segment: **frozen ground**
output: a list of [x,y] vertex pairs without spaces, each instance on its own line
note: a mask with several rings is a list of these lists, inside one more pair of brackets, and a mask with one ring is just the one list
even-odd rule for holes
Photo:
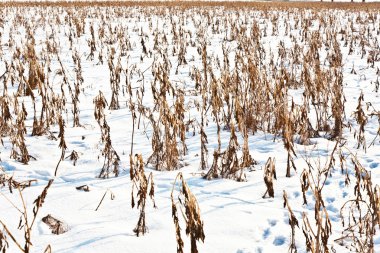
[[[129,155],[131,147],[132,125],[131,112],[127,105],[128,95],[119,94],[120,109],[105,111],[113,146],[120,157],[120,176],[106,179],[97,178],[104,162],[101,154],[100,129],[94,117],[93,99],[102,90],[109,104],[111,96],[107,49],[115,48],[117,58],[121,51],[120,41],[105,43],[113,38],[112,30],[121,31],[123,37],[128,38],[130,46],[125,55],[120,56],[122,68],[121,85],[125,90],[125,69],[136,69],[130,79],[134,91],[145,86],[144,106],[154,108],[151,87],[152,79],[152,66],[158,51],[154,49],[154,34],[167,34],[167,48],[171,65],[169,81],[188,92],[185,102],[189,106],[187,120],[191,118],[200,119],[199,111],[190,105],[201,100],[200,95],[192,93],[196,84],[190,77],[194,67],[202,69],[201,57],[197,50],[200,44],[197,38],[200,26],[205,29],[210,66],[215,68],[215,74],[219,79],[221,70],[216,68],[216,58],[223,60],[222,43],[232,32],[231,24],[246,24],[248,32],[254,22],[258,22],[262,33],[265,28],[269,33],[260,40],[269,58],[271,50],[275,59],[280,41],[284,41],[288,50],[293,48],[292,42],[282,29],[285,23],[290,23],[292,36],[300,37],[301,31],[295,20],[299,13],[288,10],[270,10],[269,15],[278,15],[278,23],[272,23],[266,12],[259,10],[190,9],[140,8],[88,8],[84,9],[64,8],[50,9],[28,8],[24,9],[8,8],[2,10],[0,21],[1,44],[0,75],[13,63],[29,67],[21,54],[17,61],[13,58],[17,48],[22,51],[26,50],[28,24],[32,26],[38,55],[44,55],[47,40],[56,45],[70,84],[76,81],[72,54],[75,49],[80,55],[83,79],[79,101],[81,127],[73,127],[72,103],[67,86],[63,88],[68,97],[63,116],[66,122],[65,139],[67,146],[65,158],[74,150],[80,155],[75,167],[68,158],[61,162],[55,178],[54,171],[61,154],[58,140],[50,140],[49,135],[31,136],[33,121],[33,106],[30,96],[20,96],[14,101],[18,85],[7,79],[7,93],[11,98],[11,105],[24,103],[27,111],[25,140],[30,155],[35,158],[25,165],[11,158],[12,142],[8,136],[2,137],[3,144],[0,148],[0,165],[4,173],[19,181],[38,180],[22,192],[27,208],[32,216],[33,202],[51,178],[54,182],[38,215],[32,234],[32,252],[42,252],[50,243],[53,253],[136,252],[176,252],[175,228],[173,224],[170,197],[175,177],[182,172],[191,190],[198,200],[204,225],[205,242],[198,244],[199,252],[215,253],[288,252],[291,231],[288,221],[288,211],[283,205],[283,190],[287,192],[290,204],[300,225],[296,230],[296,245],[299,252],[306,252],[305,239],[302,233],[302,215],[303,211],[314,223],[314,201],[311,191],[307,192],[308,204],[304,206],[299,175],[307,167],[306,160],[325,165],[336,142],[321,134],[321,138],[311,138],[311,145],[294,144],[296,171],[292,170],[290,178],[285,177],[287,156],[281,136],[276,138],[273,134],[261,130],[249,136],[249,147],[251,155],[258,163],[253,169],[245,170],[246,182],[223,179],[205,180],[201,176],[208,171],[200,171],[200,145],[199,127],[186,133],[187,154],[181,158],[184,166],[176,171],[155,171],[149,163],[144,170],[154,174],[156,210],[148,199],[146,209],[147,234],[137,237],[133,231],[139,216],[138,209],[131,209],[131,194],[132,184],[129,177]],[[378,60],[372,68],[367,61],[368,53],[362,57],[362,46],[359,38],[352,54],[337,33],[343,58],[343,88],[345,100],[345,125],[352,124],[352,129],[345,127],[343,133],[346,143],[341,152],[347,157],[347,169],[352,183],[347,185],[341,172],[338,156],[322,193],[333,231],[327,244],[338,252],[348,252],[346,248],[334,242],[343,232],[340,210],[345,202],[354,198],[355,175],[349,152],[356,154],[361,164],[371,173],[373,185],[380,184],[380,146],[378,138],[369,148],[379,129],[379,116],[369,117],[370,113],[380,109],[379,92],[375,91],[380,65]],[[359,16],[365,21],[369,15],[367,11],[326,10],[322,13],[306,10],[303,15],[313,20],[305,30],[318,32],[318,23],[312,15],[337,17],[334,29],[339,32],[343,29],[351,36],[369,36],[378,43],[363,45],[367,51],[378,49],[380,12],[374,11],[375,21],[360,23]],[[6,186],[1,191],[0,218],[19,241],[23,242],[23,230],[17,230],[20,214],[7,198],[19,208],[23,205],[16,190],[12,195]],[[139,129],[135,130],[134,153],[141,153],[145,162],[152,152],[152,127],[143,116]],[[354,132],[359,129],[353,114],[356,109],[360,92],[364,94],[363,107],[368,116],[365,132],[367,150],[358,149]],[[276,157],[277,178],[274,182],[274,198],[262,198],[266,188],[263,178],[263,167],[269,157]],[[56,94],[61,94],[62,71],[56,55],[52,54],[49,80]],[[209,111],[206,132],[208,139],[208,166],[212,164],[212,151],[218,147],[216,125]],[[66,222],[70,229],[66,234],[54,235],[40,219],[48,214]],[[183,38],[187,43],[186,59],[188,64],[177,67],[179,57],[173,51],[176,42],[173,37],[173,31],[180,33],[181,28],[184,33]],[[72,48],[67,35],[76,29],[68,24],[77,17],[84,25],[84,34],[74,38]],[[96,50],[94,60],[89,59],[90,25],[95,29]],[[301,104],[303,87],[289,90],[289,98]],[[238,43],[233,39],[226,42],[230,50],[228,57],[233,64]],[[224,129],[221,133],[222,151],[228,145],[230,132]],[[185,225],[181,219],[185,252],[190,252],[190,240],[184,233]],[[374,236],[375,252],[380,252],[380,233]],[[9,247],[8,252],[18,252],[17,248],[8,235]],[[101,26],[106,27],[104,41],[100,41],[98,33]],[[321,44],[320,57],[324,60],[329,49]],[[41,110],[41,98],[36,88],[37,113]],[[152,55],[143,55],[142,37]],[[58,138],[59,129],[57,125],[51,125],[50,132]],[[89,185],[89,192],[75,190],[80,185]],[[94,211],[106,190],[108,192],[98,211]],[[104,64],[99,63],[98,54],[104,54]],[[219,30],[212,31],[213,27],[220,20]],[[277,26],[278,32],[272,35],[272,26]],[[243,144],[242,135],[238,133],[239,144]],[[0,92],[5,95],[4,86],[0,86]],[[366,108],[366,102],[374,106]],[[311,113],[311,122],[316,123]],[[110,200],[111,191],[115,198]],[[12,115],[14,122],[18,116]]]

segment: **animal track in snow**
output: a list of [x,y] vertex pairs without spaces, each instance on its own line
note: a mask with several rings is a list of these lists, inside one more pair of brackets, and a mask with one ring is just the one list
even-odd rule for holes
[[270,228],[268,228],[264,230],[263,234],[263,238],[264,240],[268,238],[271,233],[270,230]]
[[273,227],[277,224],[278,220],[270,219],[272,220],[268,220],[269,225]]
[[339,211],[336,207],[330,204],[330,205],[327,206],[326,209],[331,212],[336,213],[340,212]]
[[278,236],[274,238],[273,244],[276,246],[280,246],[284,244],[286,240],[287,239],[283,236]]

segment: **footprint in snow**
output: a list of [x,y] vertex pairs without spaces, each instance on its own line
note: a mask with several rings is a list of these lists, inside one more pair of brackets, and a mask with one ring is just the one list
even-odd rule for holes
[[316,209],[315,208],[315,201],[308,201],[307,206],[306,204],[306,209],[311,211],[312,210]]
[[[288,211],[284,211],[283,214],[283,222],[287,225],[289,225],[289,215]],[[271,226],[274,226],[278,223],[274,220],[272,220],[272,222],[274,221],[275,223],[270,223]],[[273,224],[275,225],[272,225]]]
[[339,222],[341,220],[339,215],[331,215],[330,218],[331,221],[335,222]]
[[284,244],[286,240],[287,239],[283,236],[278,236],[274,238],[273,244],[276,246],[280,246]]
[[333,203],[335,200],[335,198],[333,197],[328,197],[327,200],[328,203]]
[[249,253],[252,252],[246,249],[239,249],[235,252],[238,253]]
[[157,188],[162,189],[162,188],[167,189],[172,189],[170,188],[171,186],[172,185],[165,183],[160,183],[156,185]]
[[336,213],[340,211],[334,206],[330,204],[330,205],[327,206],[326,209],[331,212]]
[[296,191],[294,193],[293,191],[293,196],[294,198],[298,198],[300,196],[300,192]]
[[379,163],[375,162],[373,163],[372,163],[368,166],[372,169],[374,169],[378,167],[379,165]]
[[0,168],[0,170],[4,171],[11,172],[16,170],[16,167],[7,163],[8,162],[2,162]]
[[268,220],[269,225],[273,227],[277,224],[278,220],[273,220],[275,219],[271,220]]
[[271,233],[270,230],[270,228],[268,228],[264,230],[263,233],[263,238],[264,240],[268,238]]

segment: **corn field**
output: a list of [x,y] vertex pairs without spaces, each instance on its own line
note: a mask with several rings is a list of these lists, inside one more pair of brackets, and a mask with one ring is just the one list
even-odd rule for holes
[[357,252],[374,253],[380,251],[380,82],[380,3],[270,2],[58,2],[3,2],[0,7],[0,252],[158,252],[314,252]]

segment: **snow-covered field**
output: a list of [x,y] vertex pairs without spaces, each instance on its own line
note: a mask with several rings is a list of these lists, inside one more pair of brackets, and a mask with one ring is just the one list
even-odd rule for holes
[[[314,247],[315,252],[346,252],[362,248],[362,252],[380,252],[380,194],[377,186],[380,182],[380,101],[379,97],[380,53],[380,9],[297,9],[212,7],[130,7],[116,6],[14,7],[0,7],[0,102],[1,106],[0,133],[0,220],[3,224],[0,228],[9,244],[6,252],[26,252],[24,245],[30,245],[30,252],[43,252],[49,244],[53,253],[136,252],[176,252],[177,247],[175,226],[173,222],[171,193],[176,203],[185,252],[190,252],[190,238],[186,235],[185,210],[178,199],[180,183],[173,184],[180,171],[199,205],[206,240],[197,242],[198,251],[209,253],[287,252],[292,242],[292,230],[289,224],[289,206],[298,222],[294,236],[297,252],[306,252],[307,247]],[[139,208],[131,208],[132,194],[137,205],[137,189],[144,179],[130,177],[130,154],[142,154],[146,178],[153,174],[155,207],[147,195],[145,210],[147,233],[137,236],[134,231],[140,215]],[[49,214],[67,224],[68,232],[55,235],[41,219]],[[264,183],[265,166],[269,158],[275,158],[276,181],[269,175]],[[55,179],[41,205],[34,202],[51,179]],[[268,181],[273,182],[274,196],[263,198]],[[257,164],[242,162],[244,151],[248,151]],[[234,151],[231,137],[235,133],[240,147]],[[213,167],[218,178],[203,179]],[[103,110],[98,99],[101,91],[107,103]],[[288,206],[284,206],[284,192],[287,196]],[[69,160],[72,154],[77,155],[77,161]],[[87,185],[89,191],[75,189]],[[31,242],[25,243],[25,233]],[[30,186],[21,187],[30,180]],[[291,176],[286,178],[287,167]]]

